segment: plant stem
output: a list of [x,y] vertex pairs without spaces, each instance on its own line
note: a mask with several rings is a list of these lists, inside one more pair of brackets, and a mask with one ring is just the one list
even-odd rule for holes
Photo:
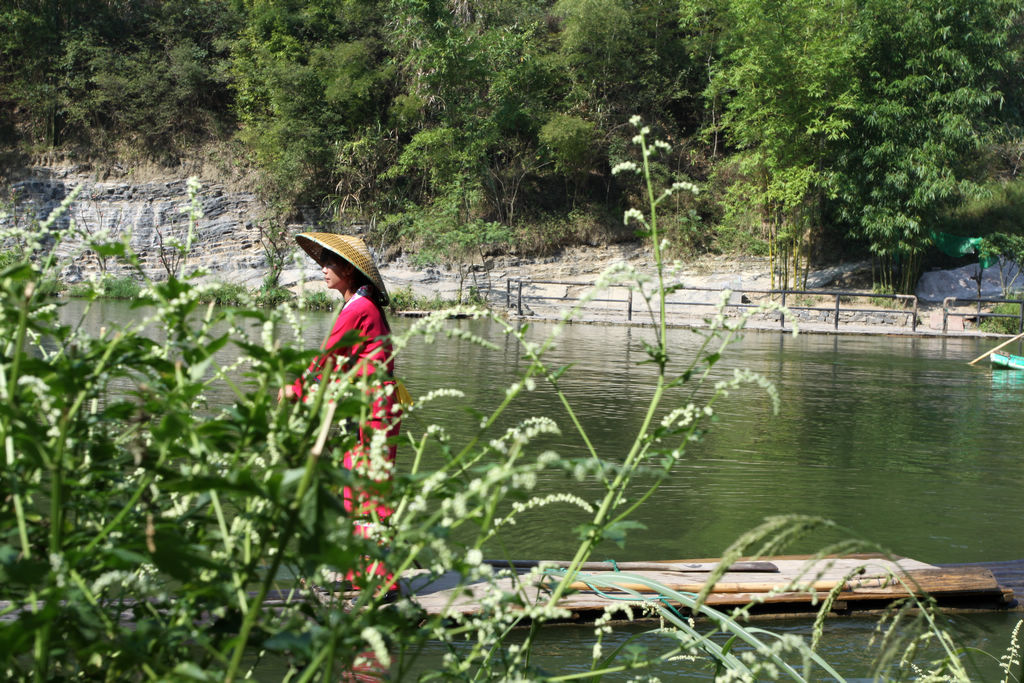
[[603,529],[609,522],[610,513],[620,501],[633,472],[645,450],[646,436],[665,392],[665,361],[667,350],[667,335],[664,275],[657,225],[656,201],[649,166],[650,152],[641,131],[640,141],[643,158],[643,170],[646,183],[650,214],[650,228],[656,269],[658,274],[659,302],[659,321],[658,374],[655,387],[633,444],[622,466],[618,471],[591,522],[591,531],[580,545],[566,572],[565,578],[556,585],[548,600],[548,607],[556,605],[575,578],[581,565],[589,556],[600,537],[599,529]]
[[[284,556],[284,549],[292,538],[298,519],[301,502],[312,482],[322,446],[320,438],[307,457],[304,472],[288,511],[285,527],[278,539],[278,545],[272,562],[265,575],[258,592],[249,606],[248,611],[245,615],[225,677],[226,683],[231,683],[237,674],[249,636],[261,611],[260,607],[268,594]],[[329,417],[321,424],[321,436],[329,430],[336,403],[332,402],[329,407]],[[315,402],[314,411],[318,411],[327,391],[319,391]],[[324,374],[325,382],[329,382],[333,364],[329,359]]]

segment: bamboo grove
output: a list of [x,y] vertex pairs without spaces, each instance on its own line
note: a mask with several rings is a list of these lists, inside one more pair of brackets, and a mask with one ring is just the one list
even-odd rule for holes
[[677,150],[652,168],[659,181],[696,181],[703,192],[666,207],[665,236],[678,257],[714,250],[771,254],[781,284],[798,285],[810,260],[850,253],[871,254],[877,263],[876,284],[906,291],[934,251],[931,234],[937,230],[984,235],[990,229],[979,207],[1012,212],[1024,203],[1014,182],[1023,153],[1020,104],[1022,6],[1019,0],[461,0],[196,0],[86,2],[82,0],[1,0],[0,13],[0,141],[7,170],[50,152],[98,163],[145,158],[172,165],[206,154],[255,172],[259,191],[283,220],[312,210],[325,220],[368,221],[379,237],[431,261],[495,251],[539,253],[567,244],[629,238],[618,217],[642,192],[638,182],[611,175],[611,167],[634,158],[628,117],[637,113]]

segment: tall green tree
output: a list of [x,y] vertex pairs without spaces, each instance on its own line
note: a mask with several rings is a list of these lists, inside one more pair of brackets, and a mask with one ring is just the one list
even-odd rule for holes
[[518,217],[527,178],[536,175],[542,166],[537,157],[537,133],[546,115],[553,79],[550,66],[543,57],[545,32],[536,9],[525,3],[484,3],[474,6],[435,1],[396,0],[392,4],[395,43],[402,91],[395,99],[392,111],[401,141],[401,152],[388,170],[390,206],[400,209],[391,218],[403,223],[406,235],[418,232],[436,234],[436,224],[426,214],[446,215],[453,231],[458,231],[477,220],[498,221],[510,226]]
[[847,223],[854,235],[864,240],[881,264],[881,283],[902,291],[910,291],[916,281],[922,255],[930,243],[929,233],[940,215],[979,191],[978,177],[986,170],[978,165],[993,129],[998,126],[1004,98],[1000,88],[1010,64],[1020,56],[1020,42],[1013,36],[1022,19],[1022,3],[1016,0],[861,0],[863,55],[858,59],[856,76],[861,90],[852,118],[855,133],[840,147],[836,165],[839,191],[838,216]]
[[678,0],[556,0],[551,13],[560,20],[557,47],[567,84],[563,100],[564,113],[581,116],[607,131],[620,127],[633,115],[640,115],[655,123],[680,114],[681,102],[688,102],[693,93],[691,89],[692,70],[679,20]]
[[17,3],[8,1],[0,4],[0,23],[4,28],[0,33],[0,106],[1,110],[0,134],[10,138],[16,138],[15,125],[19,125],[31,139],[53,143],[56,133],[56,100],[53,75],[53,66],[59,44],[57,29],[52,20],[52,15],[42,11],[41,3]]
[[310,3],[287,0],[244,0],[245,22],[233,49],[233,71],[237,110],[243,126],[240,136],[265,174],[265,190],[282,208],[299,204],[318,205],[330,191],[338,148],[364,128],[382,118],[390,98],[392,73],[389,54],[378,32],[381,16],[376,2],[355,0],[326,0]]
[[162,153],[175,152],[196,141],[223,135],[231,120],[229,98],[222,66],[226,57],[226,42],[237,23],[228,0],[211,0],[201,3],[179,0],[155,3],[94,3],[81,0],[7,0],[0,7],[0,110],[6,110],[10,135],[28,145],[80,145],[93,155],[109,154],[115,143],[135,151]]
[[573,193],[574,203],[584,179],[593,167],[595,160],[596,126],[592,123],[576,117],[559,114],[552,117],[540,130],[540,140],[552,159],[556,171],[565,175],[570,179],[575,189]]
[[782,286],[797,281],[801,254],[806,255],[815,227],[820,225],[823,202],[832,193],[834,178],[828,161],[835,142],[849,137],[852,113],[858,99],[858,84],[853,77],[859,46],[855,0],[768,0],[721,0],[710,7],[692,0],[682,0],[682,17],[693,33],[693,53],[706,55],[710,80],[704,98],[713,108],[724,102],[724,113],[710,124],[725,132],[737,155],[739,174],[726,193],[726,213],[752,212],[767,240],[774,267],[782,274]]

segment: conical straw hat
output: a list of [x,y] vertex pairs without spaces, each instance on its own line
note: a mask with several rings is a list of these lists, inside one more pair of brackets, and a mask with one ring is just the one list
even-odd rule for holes
[[296,240],[306,253],[320,265],[324,266],[325,250],[331,252],[352,264],[359,271],[368,278],[378,291],[381,305],[386,307],[389,302],[389,296],[384,285],[382,278],[364,241],[358,237],[318,232],[297,234]]

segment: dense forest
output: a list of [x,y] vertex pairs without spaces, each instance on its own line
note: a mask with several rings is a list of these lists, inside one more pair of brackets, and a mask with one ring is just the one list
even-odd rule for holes
[[660,181],[693,180],[702,190],[667,207],[661,223],[677,256],[716,250],[770,254],[782,284],[796,284],[810,260],[869,252],[878,264],[876,286],[906,291],[935,253],[936,233],[991,236],[986,249],[1024,252],[1017,234],[1024,198],[1015,181],[1022,158],[1022,0],[185,0],[0,0],[0,150],[8,170],[45,151],[100,162],[128,158],[173,162],[214,146],[259,176],[259,191],[283,222],[303,208],[314,207],[326,221],[369,221],[377,238],[405,246],[425,260],[500,249],[536,254],[566,243],[628,238],[621,212],[639,200],[639,179],[611,175],[612,166],[635,155],[629,118],[636,115],[672,148],[654,166]]

